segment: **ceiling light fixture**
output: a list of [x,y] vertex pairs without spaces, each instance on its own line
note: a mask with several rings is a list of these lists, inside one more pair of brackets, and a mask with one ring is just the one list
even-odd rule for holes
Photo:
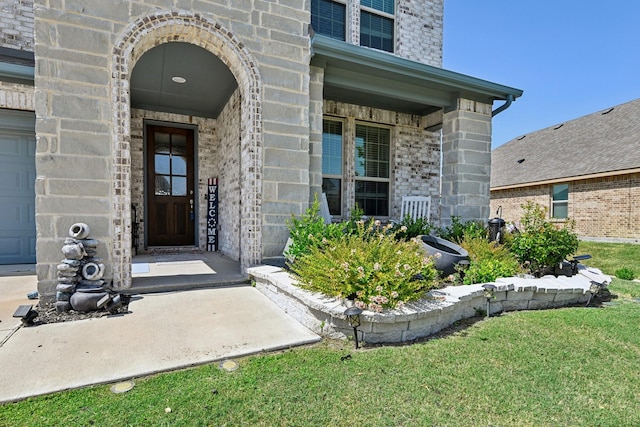
[[178,76],[173,76],[171,79],[173,82],[181,84],[186,83],[186,79],[184,77]]

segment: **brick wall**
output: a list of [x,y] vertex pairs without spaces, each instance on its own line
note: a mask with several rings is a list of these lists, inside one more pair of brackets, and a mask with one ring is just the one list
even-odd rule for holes
[[399,0],[396,9],[396,54],[404,58],[442,68],[443,32],[443,0]]
[[[576,230],[579,236],[583,238],[604,239],[625,239],[637,241],[640,237],[640,173],[622,175],[574,181],[569,183],[569,217],[576,221]],[[507,221],[518,221],[522,215],[521,205],[529,200],[541,205],[550,209],[552,185],[540,185],[516,189],[491,191],[491,209],[494,214],[500,205],[503,209],[503,218]]]
[[2,0],[0,3],[0,46],[8,48],[26,51],[33,51],[34,41],[34,4],[33,0]]
[[20,110],[34,111],[34,90],[33,86],[16,83],[12,83],[0,81],[0,108]]
[[[397,0],[395,18],[395,48],[394,53],[398,56],[418,62],[442,68],[443,30],[443,22],[444,0]],[[356,45],[360,45],[360,0],[346,0],[347,6],[347,21],[346,42]]]
[[342,209],[345,217],[349,217],[354,204],[355,196],[354,182],[355,178],[355,123],[387,125],[391,127],[390,217],[399,220],[402,196],[411,195],[432,196],[432,205],[431,220],[437,222],[439,218],[438,208],[440,155],[439,134],[426,131],[420,125],[420,117],[391,111],[324,100],[324,112],[326,117],[342,119],[344,123],[343,131],[344,135],[344,170],[343,175],[345,180]]

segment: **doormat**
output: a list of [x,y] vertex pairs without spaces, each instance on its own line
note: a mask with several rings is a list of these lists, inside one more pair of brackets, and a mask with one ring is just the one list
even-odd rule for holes
[[132,266],[132,274],[136,274],[147,273],[149,272],[149,263],[133,263]]

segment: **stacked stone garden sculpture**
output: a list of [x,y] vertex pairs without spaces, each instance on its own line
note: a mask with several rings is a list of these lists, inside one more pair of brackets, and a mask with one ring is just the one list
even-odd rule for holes
[[105,270],[105,266],[97,255],[98,240],[89,239],[90,229],[88,225],[83,223],[76,223],[69,228],[69,237],[66,238],[62,249],[65,259],[57,266],[58,282],[56,289],[56,308],[58,312],[66,312],[72,309],[76,311],[91,311],[105,308],[110,311],[121,304],[119,295],[112,295],[109,291],[108,286],[102,278]]

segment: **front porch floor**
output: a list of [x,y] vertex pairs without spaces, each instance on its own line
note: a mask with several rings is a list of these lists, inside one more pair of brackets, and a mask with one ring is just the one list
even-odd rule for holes
[[156,253],[146,254],[140,254],[133,257],[132,264],[132,285],[129,292],[134,294],[161,292],[191,289],[208,287],[243,284],[248,282],[248,276],[241,273],[240,262],[233,260],[218,252],[210,252],[199,251],[195,252]]

